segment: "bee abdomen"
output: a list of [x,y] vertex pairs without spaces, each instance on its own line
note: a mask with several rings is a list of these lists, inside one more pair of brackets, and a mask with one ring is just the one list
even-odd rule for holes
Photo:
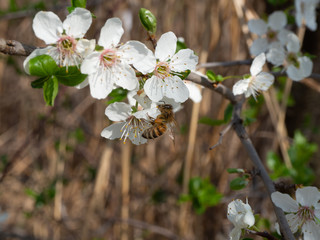
[[164,124],[160,124],[162,125],[158,125],[145,130],[142,135],[142,137],[146,138],[147,139],[153,139],[158,137],[162,135],[166,132],[167,128],[168,127]]

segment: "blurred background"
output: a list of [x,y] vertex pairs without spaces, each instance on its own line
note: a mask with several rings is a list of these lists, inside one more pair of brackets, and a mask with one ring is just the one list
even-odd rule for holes
[[[25,74],[22,65],[24,57],[0,54],[0,239],[48,240],[153,239],[182,239],[189,240],[226,239],[233,226],[227,219],[227,204],[235,198],[248,199],[255,213],[261,215],[257,220],[261,230],[274,231],[275,216],[262,182],[254,174],[253,165],[235,133],[231,130],[224,136],[222,144],[212,150],[208,148],[218,142],[220,132],[228,125],[224,118],[229,102],[213,91],[202,89],[203,101],[198,105],[189,100],[183,104],[183,109],[175,115],[178,123],[174,144],[167,134],[145,145],[135,146],[129,142],[111,141],[100,137],[100,132],[111,123],[104,114],[108,100],[96,100],[91,97],[88,88],[79,90],[71,87],[61,86],[54,107],[45,106],[41,89],[31,89],[30,82],[36,79]],[[157,18],[158,23],[157,38],[167,31],[172,31],[179,37],[183,37],[187,46],[195,51],[202,63],[250,59],[248,47],[252,37],[247,33],[246,19],[258,16],[264,17],[278,9],[288,9],[288,13],[293,13],[293,1],[235,0],[161,0],[118,0],[100,1],[88,0],[88,8],[96,17],[86,37],[98,39],[101,28],[109,17],[118,17],[122,19],[125,30],[122,42],[132,39],[142,41],[151,49],[146,33],[139,21],[138,12],[141,7],[151,10]],[[320,85],[318,80],[311,79],[293,83],[290,96],[283,100],[287,84],[286,78],[280,77],[269,93],[260,96],[257,103],[252,99],[246,102],[243,117],[253,143],[275,182],[295,183],[318,186],[320,182],[319,153],[316,146],[320,143],[319,129],[320,117]],[[0,5],[0,37],[19,41],[25,44],[41,47],[45,43],[35,37],[32,28],[33,16],[40,10],[54,11],[63,21],[68,13],[65,7],[70,6],[69,1],[1,0]],[[306,30],[302,51],[314,55],[314,73],[319,72],[319,30],[312,32]],[[215,74],[240,76],[249,73],[249,65],[212,68]],[[244,168],[249,174],[229,174],[227,168]],[[281,131],[275,129],[281,115],[285,117],[285,125],[280,125]],[[231,87],[239,78],[226,80],[223,84]],[[288,28],[297,31],[291,16]],[[285,155],[291,159],[291,165],[283,161]],[[280,145],[284,142],[288,142],[287,146]]]

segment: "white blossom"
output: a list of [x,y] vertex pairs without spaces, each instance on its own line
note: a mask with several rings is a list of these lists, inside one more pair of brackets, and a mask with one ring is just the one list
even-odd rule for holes
[[264,53],[262,53],[259,55],[254,59],[250,69],[251,76],[242,80],[238,81],[233,87],[233,94],[236,95],[245,94],[245,97],[249,97],[252,95],[256,100],[256,97],[259,91],[267,91],[274,81],[274,76],[269,73],[263,72],[262,73],[262,68],[266,61],[266,58]]
[[316,8],[319,2],[319,0],[295,0],[295,5],[296,13],[295,15],[296,23],[300,28],[302,24],[305,24],[310,30],[314,31],[317,29],[316,14]]
[[36,14],[32,25],[36,36],[44,41],[48,46],[42,49],[37,49],[25,59],[24,64],[25,71],[29,74],[29,60],[36,56],[43,55],[43,54],[50,55],[56,62],[60,66],[78,66],[82,63],[83,58],[93,51],[95,46],[95,40],[82,39],[92,23],[92,17],[90,11],[82,8],[76,8],[73,12],[67,16],[63,23],[61,21],[57,15],[52,12],[41,11]]
[[122,21],[118,18],[112,18],[107,20],[101,31],[101,32],[98,44],[104,48],[102,51],[94,51],[85,58],[81,66],[81,72],[88,75],[88,80],[92,97],[99,99],[105,99],[114,88],[118,86],[128,90],[138,89],[139,83],[136,77],[134,69],[130,65],[140,60],[146,56],[147,52],[145,45],[137,41],[129,41],[123,45],[119,45],[119,43],[124,31],[122,27]]
[[230,236],[230,240],[239,240],[241,236],[242,229],[246,229],[253,226],[255,222],[255,220],[252,209],[248,203],[248,199],[246,203],[243,203],[240,199],[236,199],[229,203],[227,216],[229,220],[233,223],[234,227],[229,236]]
[[157,102],[166,97],[174,99],[177,102],[183,102],[187,100],[189,96],[189,92],[187,87],[180,77],[182,72],[189,70],[195,70],[196,65],[198,62],[198,57],[189,49],[182,49],[176,53],[177,38],[173,32],[168,32],[163,34],[157,43],[154,56],[150,49],[147,56],[144,60],[134,64],[135,68],[144,74],[152,73],[153,75],[151,78],[147,79],[144,85],[144,90],[147,95],[152,101]]
[[306,187],[297,189],[296,194],[296,200],[292,199],[288,194],[284,194],[277,192],[272,193],[271,197],[274,204],[285,212],[288,223],[291,230],[295,234],[300,228],[303,234],[304,240],[316,240],[320,239],[320,227],[319,223],[320,217],[320,207],[318,202],[320,199],[320,194],[319,190],[315,187]]
[[255,56],[259,55],[261,53],[269,51],[270,46],[273,42],[277,42],[281,41],[281,39],[287,37],[285,36],[291,32],[284,28],[287,23],[287,19],[285,13],[281,11],[274,11],[269,17],[267,23],[261,19],[255,19],[248,21],[248,25],[250,32],[257,34],[259,36],[252,44],[250,48],[250,53]]

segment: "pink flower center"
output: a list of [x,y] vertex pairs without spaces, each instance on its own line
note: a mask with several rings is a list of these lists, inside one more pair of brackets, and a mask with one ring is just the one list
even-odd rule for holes
[[118,58],[117,54],[116,56],[116,51],[111,49],[106,49],[101,53],[100,58],[100,64],[101,64],[106,67],[109,67],[113,65],[117,62]]
[[57,42],[57,47],[60,53],[64,55],[69,55],[73,54],[76,50],[76,48],[77,40],[69,36],[63,35]]
[[154,70],[154,75],[162,79],[163,79],[170,76],[171,75],[170,72],[170,68],[168,63],[166,62],[158,62]]
[[312,222],[315,218],[314,208],[312,207],[306,206],[302,206],[298,208],[297,214],[299,217],[303,222],[309,221],[311,220]]

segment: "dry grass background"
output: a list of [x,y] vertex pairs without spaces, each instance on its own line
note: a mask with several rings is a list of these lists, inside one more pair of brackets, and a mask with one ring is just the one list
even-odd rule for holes
[[[232,227],[226,218],[226,205],[232,199],[249,197],[255,212],[271,219],[276,219],[270,209],[270,203],[259,179],[244,190],[235,192],[229,189],[230,176],[225,170],[230,167],[253,168],[235,133],[231,131],[224,137],[222,145],[211,151],[207,149],[216,143],[223,128],[195,124],[198,117],[206,116],[221,120],[228,102],[211,90],[203,89],[203,101],[198,105],[188,100],[184,105],[184,109],[176,114],[177,121],[186,131],[177,135],[174,146],[168,136],[164,136],[143,146],[134,146],[117,141],[107,141],[100,137],[100,131],[110,123],[104,114],[106,100],[97,101],[91,98],[88,88],[80,90],[61,86],[54,108],[46,107],[40,90],[31,89],[30,83],[33,78],[17,71],[22,69],[23,57],[14,57],[12,65],[8,63],[9,57],[0,54],[0,156],[7,156],[10,166],[0,184],[0,239],[51,239],[55,240],[142,239],[227,239]],[[240,60],[249,58],[246,42],[233,0],[191,0],[175,1],[111,0],[107,1],[88,1],[91,10],[97,17],[86,36],[98,38],[100,29],[108,18],[118,16],[124,21],[125,33],[122,42],[132,39],[146,42],[146,34],[139,23],[138,12],[141,7],[150,9],[158,19],[158,38],[163,32],[172,31],[178,36],[184,37],[187,45],[199,55],[202,62]],[[177,180],[185,170],[187,158],[192,176],[209,177],[211,181],[225,197],[220,205],[209,208],[202,216],[196,215],[189,204],[178,205],[179,195],[186,190]],[[30,45],[43,46],[43,42],[34,36],[31,25],[34,14],[26,13],[24,17],[0,18],[0,37],[17,40]],[[249,131],[261,157],[265,159],[266,152],[274,147],[275,132],[266,107],[263,107],[258,121],[250,126]],[[51,188],[56,190],[55,196],[42,206],[35,206],[35,200],[26,194],[26,188],[39,193]],[[249,72],[249,66],[237,66],[228,68],[216,68],[215,72],[224,75],[241,75]],[[58,8],[67,1],[45,1],[63,20],[66,14],[65,8]],[[247,7],[259,13],[266,11],[265,1],[247,1]],[[291,122],[289,133],[303,121],[293,115],[302,109],[298,105],[288,117]],[[308,101],[303,101],[305,110],[313,113],[311,120],[318,124],[319,111],[308,105]],[[85,142],[77,142],[72,134],[78,127],[84,131]],[[309,97],[318,104],[319,94],[300,84],[304,92],[311,92]],[[157,192],[165,196],[162,202],[154,203],[152,196]],[[6,10],[10,1],[1,1],[0,7]],[[132,17],[132,30],[124,19]],[[309,134],[310,138],[319,143],[319,136]],[[235,80],[227,80],[226,85],[231,86]],[[31,1],[17,1],[21,6]],[[317,54],[316,46],[310,53]],[[314,162],[316,172],[318,164]]]

